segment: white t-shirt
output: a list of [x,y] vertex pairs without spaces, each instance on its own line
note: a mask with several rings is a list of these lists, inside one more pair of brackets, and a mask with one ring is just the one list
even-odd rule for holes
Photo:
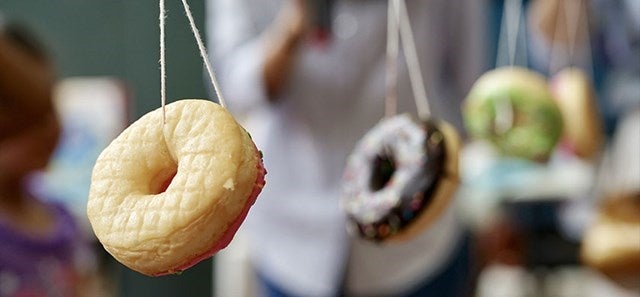
[[[274,19],[283,2],[275,0],[210,0],[207,8],[209,44],[223,93],[230,109],[243,123],[264,155],[265,166],[268,171],[266,186],[249,214],[243,227],[249,234],[251,256],[257,269],[277,285],[291,293],[303,296],[329,296],[334,294],[344,279],[351,240],[345,232],[345,217],[338,205],[340,194],[339,184],[346,159],[356,142],[383,116],[385,91],[385,62],[387,1],[366,0],[336,1],[333,23],[334,34],[327,47],[320,47],[310,42],[304,42],[297,52],[289,79],[276,104],[268,103],[262,78],[262,67],[266,34],[265,30]],[[460,103],[471,85],[484,69],[485,60],[483,0],[431,0],[427,1],[407,1],[420,61],[433,116],[448,121],[461,128]],[[444,243],[451,248],[441,248],[437,254],[429,253],[429,243],[419,239],[405,245],[380,249],[366,249],[361,253],[381,258],[387,251],[391,254],[403,253],[391,267],[382,261],[377,269],[394,269],[393,273],[407,276],[391,281],[376,281],[386,273],[372,273],[369,289],[399,290],[418,279],[424,279],[449,258],[456,240],[456,221],[453,217],[426,232],[424,236]],[[402,56],[399,61],[399,112],[416,112],[405,63]],[[354,274],[353,267],[373,268],[356,263],[361,257],[351,257],[349,272]],[[410,269],[409,273],[401,273],[402,269]]]

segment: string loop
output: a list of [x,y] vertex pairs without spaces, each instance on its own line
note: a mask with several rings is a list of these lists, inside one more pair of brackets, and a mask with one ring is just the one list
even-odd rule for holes
[[[556,25],[553,34],[550,49],[548,70],[550,75],[558,71],[565,64],[572,66],[579,64],[576,60],[576,56],[577,48],[583,47],[586,55],[584,58],[585,65],[583,65],[592,75],[592,56],[590,38],[590,34],[588,18],[588,9],[587,5],[582,3],[582,0],[573,0],[569,1],[565,1],[564,5],[559,5],[555,21]],[[567,45],[566,50],[566,56],[562,60],[563,55],[559,54],[561,48],[559,40],[558,42],[560,32],[558,24],[561,12],[564,16],[565,22],[565,29]],[[581,24],[580,19],[584,17],[585,30],[580,30]],[[579,41],[580,35],[584,36],[584,40]]]
[[395,6],[393,1],[388,4],[387,29],[386,65],[386,86],[385,115],[387,117],[391,117],[397,113],[397,105],[398,97],[397,90],[398,60],[399,36],[397,19],[399,10]]
[[[399,30],[399,37],[403,47],[404,51],[405,60],[409,74],[410,81],[418,114],[421,119],[426,119],[430,117],[431,113],[423,78],[417,53],[417,49],[414,38],[407,8],[404,0],[393,0],[389,2],[389,17],[388,21],[396,24],[388,24],[389,31],[395,28],[396,34]],[[387,101],[386,105],[394,107],[394,109],[388,108],[388,112],[392,111],[395,112],[395,107],[397,99],[397,70],[391,73],[388,84],[396,89],[388,89]],[[389,59],[392,54],[398,55],[393,52],[395,46],[388,44],[387,48],[388,52],[387,56]],[[398,37],[391,35],[388,38],[388,42],[395,42],[397,47],[398,40],[392,40]],[[389,92],[394,92],[393,96],[389,96]],[[389,66],[387,70],[392,69]],[[396,81],[391,81],[394,78]]]
[[[505,49],[509,67],[510,66],[515,66],[518,41],[520,34],[520,24],[522,21],[522,0],[505,0],[502,13],[498,42],[498,47],[496,61],[496,67],[502,65],[501,61],[505,56]],[[526,59],[527,54],[523,55]],[[525,60],[525,65],[528,63]],[[526,43],[526,38],[524,40]]]
[[[193,34],[201,56],[211,82],[213,86],[220,105],[226,108],[226,102],[223,96],[218,82],[210,62],[210,59],[203,41],[195,23],[191,10],[186,0],[181,0],[190,25],[191,30]],[[160,24],[160,57],[161,79],[161,100],[163,115],[163,125],[165,121],[166,89],[166,69],[165,46],[165,24],[166,12],[164,0],[159,0],[160,14],[159,18]]]
[[159,59],[161,74],[161,96],[162,118],[162,122],[164,126],[166,119],[166,113],[165,109],[166,101],[166,72],[165,49],[165,21],[166,15],[165,4],[164,0],[159,0],[159,16],[160,38],[160,61]]

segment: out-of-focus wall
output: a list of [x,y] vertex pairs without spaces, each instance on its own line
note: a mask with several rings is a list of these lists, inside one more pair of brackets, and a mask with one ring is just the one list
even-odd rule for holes
[[[1,0],[0,11],[4,16],[6,21],[15,21],[23,23],[36,32],[38,37],[43,40],[48,49],[53,53],[59,74],[64,77],[75,76],[115,76],[124,80],[133,93],[132,118],[137,118],[160,104],[159,58],[159,42],[158,5],[157,1],[104,0]],[[203,81],[202,63],[180,1],[167,1],[166,5],[168,12],[166,37],[167,51],[167,99],[171,101],[181,98],[205,98],[207,94]],[[204,0],[190,0],[190,5],[199,28],[204,31]]]

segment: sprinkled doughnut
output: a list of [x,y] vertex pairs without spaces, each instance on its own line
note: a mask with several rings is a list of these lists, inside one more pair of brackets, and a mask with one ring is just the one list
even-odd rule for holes
[[166,106],[166,123],[162,124],[162,109],[158,109],[143,116],[124,131],[101,153],[94,167],[87,208],[88,217],[95,234],[106,250],[125,266],[144,274],[154,276],[175,273],[186,269],[207,258],[228,245],[265,183],[261,156],[248,134],[222,106],[206,100],[180,100]]
[[346,212],[350,222],[349,229],[367,239],[375,241],[400,241],[410,239],[426,228],[437,219],[448,205],[458,184],[458,167],[459,139],[455,130],[445,122],[425,121],[417,124],[407,113],[382,120],[360,140],[349,157],[343,178],[343,198],[340,204]]

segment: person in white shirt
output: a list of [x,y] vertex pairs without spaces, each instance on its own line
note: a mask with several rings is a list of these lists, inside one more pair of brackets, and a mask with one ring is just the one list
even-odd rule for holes
[[[457,261],[465,238],[463,228],[455,216],[453,207],[433,226],[416,239],[404,244],[374,245],[349,237],[345,231],[345,216],[338,204],[342,172],[347,156],[358,140],[383,117],[385,93],[385,57],[388,1],[370,0],[336,0],[330,17],[331,33],[327,39],[318,38],[309,11],[308,0],[209,0],[207,8],[208,34],[213,63],[229,108],[243,123],[264,155],[265,165],[268,171],[266,187],[249,214],[241,232],[247,231],[251,261],[270,296],[331,296],[348,295],[417,296]],[[471,85],[484,70],[486,61],[483,0],[409,0],[407,5],[433,116],[451,122],[462,131],[460,104]],[[405,63],[400,57],[398,73],[399,112],[416,113]],[[455,281],[467,274],[462,263],[462,271],[449,278],[451,286],[434,292],[435,296],[460,296],[463,284]]]

